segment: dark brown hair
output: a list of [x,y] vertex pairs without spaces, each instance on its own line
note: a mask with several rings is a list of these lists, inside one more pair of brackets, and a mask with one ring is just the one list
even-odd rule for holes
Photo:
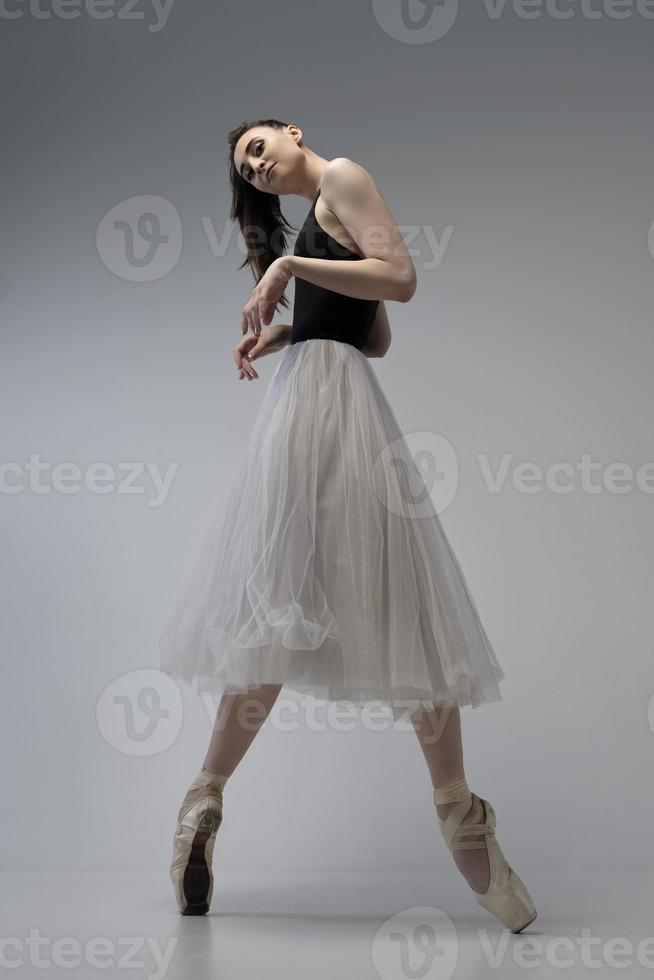
[[[228,134],[229,148],[229,174],[232,192],[230,219],[238,221],[247,249],[247,256],[238,268],[249,265],[257,283],[275,259],[286,253],[287,232],[297,230],[286,221],[281,211],[279,195],[259,192],[238,172],[234,163],[234,152],[237,142],[246,131],[254,127],[270,127],[282,130],[288,124],[276,119],[262,119],[242,123]],[[284,292],[277,304],[287,308],[289,304]]]

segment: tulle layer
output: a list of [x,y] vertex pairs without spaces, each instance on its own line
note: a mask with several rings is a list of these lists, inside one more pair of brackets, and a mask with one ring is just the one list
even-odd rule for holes
[[499,684],[505,676],[480,619],[479,613],[397,420],[368,359],[354,345],[314,337],[284,348],[258,411],[246,450],[236,465],[227,501],[213,522],[190,577],[160,638],[161,669],[172,677],[195,684],[196,693],[245,691],[273,682],[319,699],[364,705],[374,700],[388,705],[394,718],[408,717],[419,708],[445,704],[477,705],[502,700]]

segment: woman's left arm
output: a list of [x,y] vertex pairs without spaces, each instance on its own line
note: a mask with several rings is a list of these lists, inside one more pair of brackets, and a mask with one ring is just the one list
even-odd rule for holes
[[258,337],[263,326],[270,324],[280,299],[290,278],[296,276],[314,284],[355,298],[408,302],[415,293],[417,280],[415,268],[392,216],[373,179],[363,167],[343,157],[327,162],[321,176],[321,196],[353,239],[365,257],[355,261],[284,255],[275,259],[255,286],[241,314],[241,329],[244,334],[250,329]]
[[284,263],[289,274],[306,280],[316,285],[357,298],[408,302],[416,291],[416,272],[401,235],[389,210],[373,179],[365,169],[350,159],[342,157],[329,161],[322,172],[321,196],[359,247],[365,258],[355,262],[290,255],[281,257],[277,261]]

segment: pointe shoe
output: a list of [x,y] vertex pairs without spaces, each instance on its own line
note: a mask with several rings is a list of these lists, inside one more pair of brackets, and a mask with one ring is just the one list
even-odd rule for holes
[[[463,819],[470,810],[475,794],[470,791],[465,778],[434,790],[434,804],[457,803],[445,819],[438,817],[441,832],[451,853],[456,849],[473,849],[486,847],[489,860],[490,880],[487,892],[481,893],[471,890],[478,904],[500,920],[513,933],[519,933],[536,918],[537,911],[525,886],[518,874],[511,868],[503,854],[495,836],[496,818],[495,812],[490,802],[477,796],[483,807],[485,819],[483,823],[463,823]],[[476,836],[484,834],[484,840],[465,840],[466,836]]]
[[228,777],[210,772],[202,767],[186,794],[179,811],[173,843],[173,854],[169,872],[174,889],[179,911],[185,915],[203,915],[209,910],[213,891],[213,878],[212,863],[215,838],[222,821],[223,797],[222,791]]

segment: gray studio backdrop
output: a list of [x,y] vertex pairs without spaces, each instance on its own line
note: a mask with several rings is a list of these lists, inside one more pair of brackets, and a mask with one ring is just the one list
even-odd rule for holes
[[[410,304],[388,304],[394,340],[386,359],[371,362],[420,460],[438,464],[431,483],[445,525],[507,676],[503,703],[462,710],[468,782],[494,803],[507,856],[523,869],[651,869],[648,769],[654,744],[651,614],[652,490],[651,308],[654,291],[651,98],[654,3],[457,4],[192,2],[32,5],[16,0],[1,13],[3,205],[0,279],[2,439],[3,815],[0,862],[4,869],[167,869],[177,805],[204,757],[216,703],[157,675],[157,638],[226,493],[278,355],[261,361],[259,382],[238,382],[230,350],[240,336],[240,312],[252,287],[240,236],[229,220],[226,133],[246,118],[274,115],[302,126],[308,144],[324,157],[349,156],[371,171],[412,251],[420,284]],[[285,694],[225,792],[225,820],[215,852],[226,871],[451,869],[436,823],[427,771],[412,731],[363,716],[329,712]],[[297,229],[310,204],[295,197],[282,206]]]

